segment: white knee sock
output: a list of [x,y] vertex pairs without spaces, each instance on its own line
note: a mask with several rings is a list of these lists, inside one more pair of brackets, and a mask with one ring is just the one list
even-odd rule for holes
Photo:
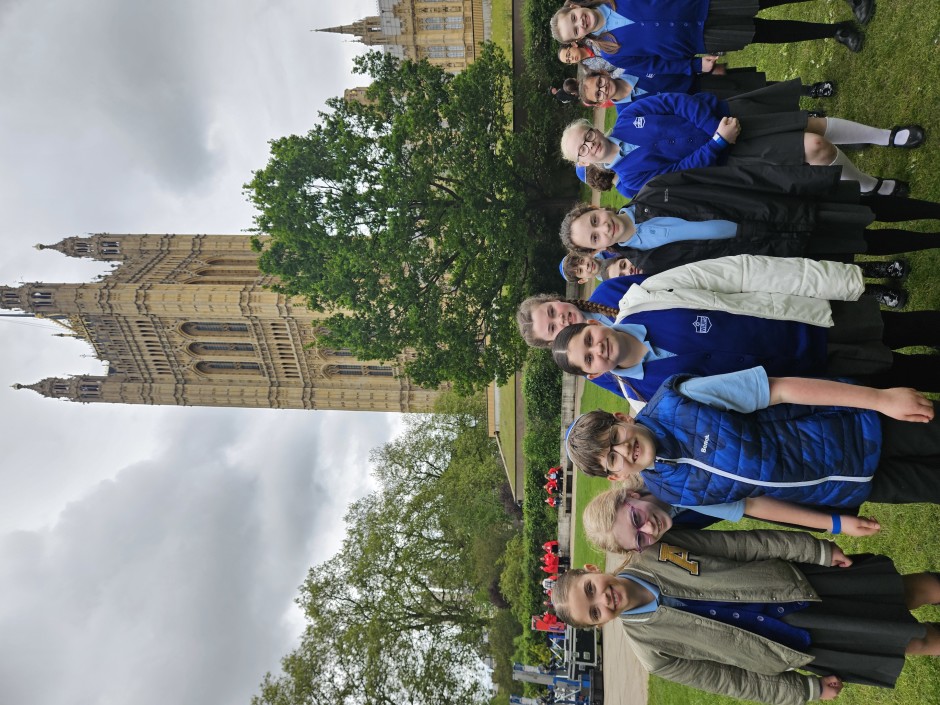
[[[832,144],[867,144],[887,146],[889,142],[891,130],[872,127],[855,122],[838,118],[826,118],[827,123],[824,135]],[[908,130],[900,130],[895,137],[895,145],[905,145],[910,134]]]
[[854,180],[859,181],[862,193],[872,191],[877,183],[877,179],[859,170],[854,164],[842,151],[836,148],[837,156],[829,166],[842,166],[842,171],[841,180]]

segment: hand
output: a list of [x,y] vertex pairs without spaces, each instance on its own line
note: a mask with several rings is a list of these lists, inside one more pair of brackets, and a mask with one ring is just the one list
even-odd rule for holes
[[821,691],[820,700],[830,700],[834,699],[840,695],[843,685],[842,680],[836,676],[827,676],[820,678]]
[[932,402],[915,390],[910,388],[891,388],[889,389],[879,390],[879,401],[875,410],[895,419],[904,421],[926,423],[934,418],[934,407]]
[[842,550],[838,545],[831,543],[831,566],[845,568],[852,566],[852,561]]
[[711,74],[721,76],[726,74],[726,65],[722,64],[718,64],[716,63],[713,67]]
[[734,144],[741,131],[741,127],[737,118],[733,117],[723,117],[716,131],[721,137],[730,144]]
[[880,523],[873,519],[848,515],[841,515],[842,533],[846,535],[855,537],[870,536],[878,533],[881,529]]
[[719,57],[715,55],[706,55],[701,58],[702,66],[702,73],[708,73],[712,72],[715,67],[717,61]]

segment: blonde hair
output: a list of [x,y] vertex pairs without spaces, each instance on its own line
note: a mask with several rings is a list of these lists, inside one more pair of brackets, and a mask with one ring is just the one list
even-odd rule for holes
[[621,554],[625,554],[630,558],[636,553],[621,546],[613,538],[613,528],[616,522],[617,512],[632,498],[635,493],[642,493],[645,487],[641,477],[631,477],[625,481],[617,483],[615,487],[605,491],[593,498],[584,509],[582,515],[582,524],[588,541],[602,551]]
[[[553,39],[561,43],[572,43],[578,40],[562,38],[560,27],[561,20],[566,17],[576,8],[583,8],[592,9],[604,4],[608,5],[611,9],[616,10],[616,0],[569,0],[553,15],[550,21],[550,28]],[[620,49],[621,45],[609,31],[599,35],[592,35],[597,46],[604,52],[613,53]]]
[[564,148],[566,138],[570,135],[572,131],[579,128],[583,128],[586,130],[593,128],[593,124],[585,118],[580,118],[573,121],[566,126],[562,134],[560,144],[561,152],[564,159],[573,163],[577,163],[578,159],[577,151],[571,158],[565,153]]

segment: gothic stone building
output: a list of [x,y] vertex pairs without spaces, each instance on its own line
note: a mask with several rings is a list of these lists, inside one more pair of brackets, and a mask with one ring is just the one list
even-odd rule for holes
[[425,59],[451,73],[458,73],[469,65],[477,56],[482,42],[491,38],[491,0],[378,0],[378,15],[359,20],[351,24],[317,30],[348,35],[365,45],[378,48],[397,57],[417,60]]
[[248,235],[118,235],[98,234],[87,237],[71,237],[46,248],[69,255],[117,263],[116,270],[92,283],[70,284],[28,283],[18,287],[0,287],[0,308],[14,309],[58,320],[92,345],[98,358],[109,363],[107,374],[46,379],[26,387],[45,396],[83,402],[311,409],[338,409],[411,412],[429,411],[439,392],[416,387],[400,374],[407,352],[391,363],[354,358],[348,350],[332,348],[320,340],[326,331],[319,324],[326,315],[307,309],[304,303],[264,288],[273,281],[257,268],[258,254],[251,249]]

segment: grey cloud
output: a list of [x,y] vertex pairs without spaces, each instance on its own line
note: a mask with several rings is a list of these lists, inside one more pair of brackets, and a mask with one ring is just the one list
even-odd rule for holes
[[[310,458],[330,457],[334,451],[322,452],[328,436],[299,414],[254,424],[211,410],[202,410],[181,433],[178,415],[158,429],[173,442],[157,459],[125,468],[112,480],[103,481],[88,496],[69,505],[52,529],[8,534],[0,540],[0,591],[6,598],[0,609],[0,701],[48,705],[115,702],[198,704],[242,700],[255,689],[264,670],[276,668],[278,657],[289,650],[296,633],[284,619],[310,561],[326,559],[339,543],[335,517],[363,487],[348,484],[341,469],[326,461],[312,468]],[[388,428],[396,423],[393,417],[374,426]],[[381,442],[383,434],[377,428],[368,434]]]

